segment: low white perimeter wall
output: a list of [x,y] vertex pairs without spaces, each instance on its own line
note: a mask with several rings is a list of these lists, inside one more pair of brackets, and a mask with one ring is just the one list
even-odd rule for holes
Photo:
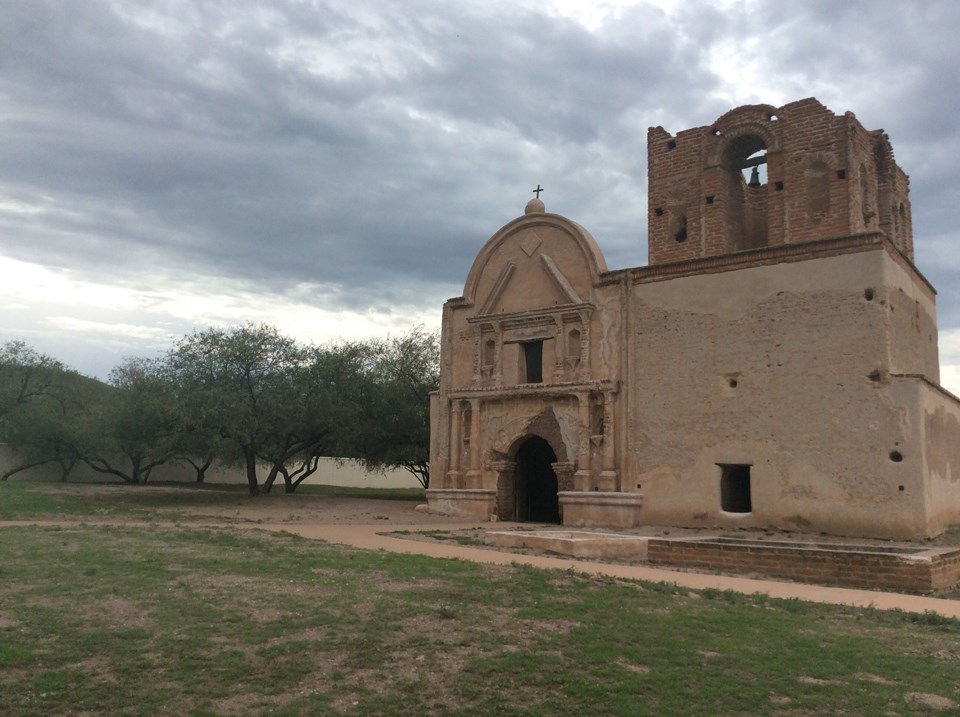
[[[360,463],[350,460],[341,461],[334,458],[322,458],[316,472],[303,483],[350,487],[393,488],[421,488],[418,480],[406,470],[388,470],[384,472],[367,472]],[[150,475],[150,482],[195,481],[195,472],[188,463],[177,461],[156,468]],[[243,468],[214,465],[206,471],[205,483],[247,483]],[[60,475],[57,464],[49,464],[15,474],[10,480],[59,481]],[[77,464],[68,479],[72,482],[102,482],[121,479],[108,475],[96,472],[83,464]],[[8,446],[0,444],[0,472],[4,472],[18,462],[14,453]],[[264,465],[259,472],[261,481],[266,477],[268,470]],[[282,480],[278,478],[278,487]]]

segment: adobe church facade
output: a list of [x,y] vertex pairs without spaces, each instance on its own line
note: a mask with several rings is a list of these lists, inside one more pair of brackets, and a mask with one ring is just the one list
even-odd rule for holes
[[711,125],[671,134],[659,127],[648,130],[649,261],[646,267],[610,271],[588,230],[531,200],[524,215],[506,224],[480,249],[460,297],[447,301],[443,310],[440,390],[431,396],[431,510],[481,519],[624,527],[646,524],[718,528],[763,527],[832,534],[900,538],[936,535],[960,520],[960,401],[940,388],[934,289],[915,267],[907,177],[896,163],[886,134],[865,130],[850,112],[839,117],[812,98],[775,108],[761,104],[733,109]]

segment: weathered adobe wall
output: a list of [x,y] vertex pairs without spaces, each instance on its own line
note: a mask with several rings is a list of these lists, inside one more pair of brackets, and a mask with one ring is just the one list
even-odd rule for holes
[[[880,289],[874,289],[874,302],[886,313],[887,367],[891,373],[920,374],[936,384],[940,379],[938,344],[938,332],[934,291],[924,281],[919,279],[915,269],[894,253],[884,264],[884,273]],[[863,292],[868,292],[872,287],[866,287]]]
[[[646,523],[697,526],[767,526],[844,535],[916,537],[927,533],[923,466],[923,421],[917,396],[889,379],[889,365],[911,364],[920,372],[936,363],[935,344],[920,341],[915,352],[892,354],[887,339],[890,295],[898,297],[907,280],[890,281],[901,269],[881,247],[858,253],[638,284],[632,287],[632,355],[629,375],[631,444],[624,472],[624,487],[644,493],[643,519]],[[728,513],[721,510],[719,464],[751,465],[751,513]],[[931,330],[933,303],[918,290],[910,304],[921,301],[924,330]],[[899,463],[888,458],[895,450],[905,457]]]
[[[838,117],[812,97],[777,108],[767,105],[742,106],[725,114],[712,125],[681,131],[675,137],[659,126],[648,131],[649,264],[653,265],[745,250],[881,230],[912,260],[913,248],[907,177],[894,162],[889,142],[882,131],[867,132],[851,113]],[[755,152],[766,149],[766,183],[756,188],[747,186],[738,164]]]
[[728,544],[718,544],[651,539],[648,544],[648,560],[651,564],[685,568],[740,573],[752,573],[816,584],[833,584],[862,588],[925,592],[949,588],[960,582],[960,551],[953,551],[919,560],[897,555],[847,551],[811,550],[805,551],[792,548],[763,547]]
[[960,511],[960,403],[957,398],[940,388],[927,383],[914,381],[912,385],[918,393],[922,408],[924,446],[923,467],[926,477],[926,496],[928,520],[936,532],[943,531],[956,521]]

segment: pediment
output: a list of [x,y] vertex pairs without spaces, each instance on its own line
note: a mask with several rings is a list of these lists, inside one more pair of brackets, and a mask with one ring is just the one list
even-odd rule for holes
[[489,292],[482,302],[479,315],[489,315],[505,311],[512,312],[562,305],[581,305],[583,301],[572,284],[549,255],[540,252],[538,258],[533,258],[541,242],[534,232],[529,232],[521,242],[521,247],[531,260],[524,268],[511,261],[505,262]]

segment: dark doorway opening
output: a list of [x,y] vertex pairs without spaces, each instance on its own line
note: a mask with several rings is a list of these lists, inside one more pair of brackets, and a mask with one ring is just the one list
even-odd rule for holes
[[721,509],[726,512],[737,513],[752,513],[752,506],[750,479],[751,465],[720,465],[721,471]]
[[520,448],[517,455],[517,475],[516,515],[518,521],[524,521],[550,523],[560,523],[558,492],[558,480],[551,464],[558,462],[552,447],[543,439],[535,436],[527,440]]

